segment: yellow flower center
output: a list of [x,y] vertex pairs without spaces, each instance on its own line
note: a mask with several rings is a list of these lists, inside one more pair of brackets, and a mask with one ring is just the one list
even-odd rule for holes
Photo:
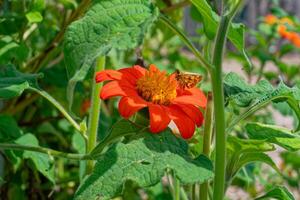
[[165,72],[161,72],[158,70],[154,70],[156,71],[147,71],[146,74],[137,81],[137,89],[140,96],[147,101],[150,102],[157,104],[165,105],[169,105],[172,99],[176,98],[177,93],[176,92],[177,83],[175,79],[169,75],[168,76]]

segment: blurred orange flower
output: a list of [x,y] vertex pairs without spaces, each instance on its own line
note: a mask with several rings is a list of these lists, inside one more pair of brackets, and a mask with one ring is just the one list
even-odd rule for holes
[[281,37],[286,39],[290,37],[289,35],[289,31],[288,33],[286,26],[282,25],[279,25],[277,31],[278,29],[278,33]]
[[268,25],[272,25],[276,23],[277,23],[278,19],[277,17],[271,14],[267,14],[269,15],[266,15],[264,19],[265,23],[270,24]]
[[300,47],[300,35],[297,33],[292,31],[288,31],[286,26],[284,25],[279,25],[278,28],[278,34],[283,38],[289,41],[295,45],[296,47]]
[[201,126],[203,122],[203,116],[198,107],[206,107],[207,100],[203,92],[197,88],[183,89],[179,87],[174,74],[169,75],[165,72],[160,70],[154,65],[150,65],[149,70],[136,65],[132,67],[115,70],[105,70],[97,73],[96,77],[96,82],[111,81],[104,85],[100,93],[100,99],[107,99],[116,96],[121,96],[119,104],[119,112],[124,118],[128,118],[141,109],[147,107],[149,111],[150,123],[150,131],[153,133],[157,133],[162,131],[167,128],[170,122],[173,121],[179,130],[182,137],[186,139],[193,137],[195,126]]
[[292,41],[292,42],[296,47],[300,48],[300,37],[297,33],[297,37],[295,37]]

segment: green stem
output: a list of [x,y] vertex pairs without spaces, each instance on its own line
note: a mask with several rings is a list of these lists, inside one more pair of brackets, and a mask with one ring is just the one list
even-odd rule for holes
[[[204,130],[203,141],[203,154],[209,158],[210,156],[210,152],[211,142],[212,132],[213,112],[212,93],[208,93],[208,101],[206,109],[205,118]],[[200,185],[200,199],[203,200],[207,200],[208,198],[208,194],[209,184],[208,180]]]
[[180,192],[181,200],[189,200],[186,192],[183,187],[180,187]]
[[160,15],[159,20],[165,24],[168,27],[175,33],[180,37],[180,38],[192,52],[203,66],[210,72],[212,68],[211,66],[205,59],[192,43],[184,33],[174,24],[166,17],[164,15]]
[[24,151],[25,150],[30,151],[37,152],[49,155],[49,156],[58,157],[76,160],[89,160],[93,158],[90,155],[86,154],[82,154],[68,153],[62,152],[55,150],[47,148],[35,146],[31,146],[15,144],[4,143],[0,143],[0,149],[13,150],[20,150]]
[[39,90],[34,88],[30,88],[31,90],[36,92],[45,98],[57,108],[65,117],[73,126],[73,127],[81,133],[82,133],[82,131],[79,124],[74,120],[64,108],[58,101],[45,91]]
[[[99,92],[102,86],[102,84],[96,83],[93,78],[92,91],[91,104],[91,108],[89,116],[88,130],[89,136],[88,134],[87,153],[89,153],[95,148],[97,141],[98,130],[100,111],[101,104],[101,100],[99,97]],[[98,71],[102,71],[105,67],[105,57],[100,57],[97,62],[95,69],[94,78],[95,76]],[[90,174],[92,172],[94,165],[94,161],[88,161],[87,164],[86,174]]]
[[192,187],[192,191],[191,198],[192,200],[196,200],[196,184],[193,184]]
[[298,132],[300,129],[300,116],[299,103],[296,102],[296,103],[291,99],[289,98],[287,102],[292,109],[293,109],[295,114],[296,114],[298,120],[298,124],[294,131],[294,132]]
[[175,177],[177,176],[173,176],[174,184],[174,200],[180,200],[180,189],[181,191],[180,185],[180,181]]
[[223,200],[224,195],[225,181],[226,156],[226,145],[225,122],[225,116],[223,84],[222,70],[223,52],[226,41],[226,38],[231,19],[228,15],[224,15],[221,19],[216,37],[214,46],[213,61],[212,79],[213,93],[213,98],[215,113],[214,111],[215,127],[216,139],[215,141],[216,145],[215,168],[214,188],[213,197],[214,200]]

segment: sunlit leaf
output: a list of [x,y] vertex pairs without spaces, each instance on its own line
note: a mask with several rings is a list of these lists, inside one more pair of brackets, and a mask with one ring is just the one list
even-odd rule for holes
[[75,195],[75,199],[91,199],[91,200],[99,198],[103,199],[110,199],[116,196],[121,195],[123,186],[128,181],[132,181],[142,187],[152,186],[159,182],[167,170],[173,170],[182,184],[189,184],[197,182],[200,183],[213,177],[212,168],[212,162],[202,155],[195,159],[192,159],[188,154],[188,146],[185,141],[176,137],[169,131],[163,131],[165,132],[155,135],[147,132],[139,133],[140,137],[126,144],[122,143],[118,143],[114,145],[100,157],[99,157],[94,170],[91,175],[88,176],[78,189]]
[[268,142],[276,144],[290,151],[295,151],[300,149],[300,138],[297,134],[292,134],[288,129],[281,127],[273,125],[269,125],[258,123],[250,123],[246,125],[246,127],[247,133],[250,138],[258,140],[262,140]]
[[300,99],[300,90],[297,86],[291,87],[287,86],[282,80],[275,89],[268,81],[264,80],[259,81],[256,85],[251,85],[245,82],[241,77],[234,73],[230,73],[226,75],[224,82],[224,90],[227,102],[231,102],[236,105],[242,107],[248,107],[247,110],[241,117],[247,116],[249,112],[250,113],[254,112],[259,109],[271,102],[276,102],[274,103],[283,102],[287,102],[292,109],[295,113],[298,119],[298,127],[294,130],[299,131],[300,129],[300,122],[299,124],[300,116],[300,109],[299,105]]
[[31,23],[35,23],[40,22],[43,20],[43,17],[40,12],[36,11],[32,11],[26,14],[26,16],[27,20]]
[[77,82],[83,80],[89,70],[97,57],[102,56],[107,54],[111,48],[115,48],[123,50],[134,48],[141,43],[149,27],[156,19],[158,15],[158,10],[152,4],[150,0],[96,0],[93,4],[84,16],[84,17],[79,20],[72,23],[68,28],[65,35],[64,48],[65,59],[68,71],[71,78],[69,83],[68,92],[69,101],[72,102],[74,88]]
[[255,199],[256,200],[266,200],[270,199],[285,200],[295,200],[295,199],[292,194],[292,193],[288,191],[288,189],[282,186],[275,186],[274,188],[269,191],[264,195]]

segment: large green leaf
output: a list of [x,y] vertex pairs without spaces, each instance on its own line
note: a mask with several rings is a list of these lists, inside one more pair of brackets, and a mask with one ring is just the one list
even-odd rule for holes
[[246,127],[247,133],[250,138],[260,140],[276,144],[290,151],[295,151],[300,149],[300,138],[297,134],[292,134],[288,129],[281,127],[273,125],[269,125],[258,123],[250,123],[246,125]]
[[[208,38],[213,39],[214,39],[215,36],[217,31],[220,18],[212,9],[206,0],[191,0],[192,3],[196,8],[199,12],[201,16],[201,20],[203,23],[205,33]],[[245,26],[242,24],[235,24],[233,22],[229,28],[228,37],[229,39],[237,49],[240,53],[241,52],[248,64],[248,68],[252,66],[251,62],[246,53],[245,49],[244,34],[245,30]]]
[[230,128],[239,122],[239,120],[243,119],[252,114],[256,111],[267,105],[268,103],[273,102],[277,103],[280,102],[287,102],[292,109],[295,113],[298,119],[298,125],[296,131],[300,130],[300,125],[299,121],[300,117],[300,109],[299,105],[300,99],[300,90],[297,86],[289,87],[282,82],[281,81],[275,89],[271,84],[264,80],[260,81],[255,85],[250,85],[244,81],[241,77],[234,73],[230,73],[225,77],[224,84],[224,89],[227,102],[231,102],[235,105],[243,107],[248,107],[246,112],[242,114],[232,121],[229,126]]
[[[50,162],[50,158],[48,155],[36,152],[30,151],[24,151],[22,158],[31,160],[38,171],[44,175],[46,177],[53,183],[55,183],[54,174],[54,169],[51,163]],[[26,134],[15,140],[15,143],[22,145],[39,146],[37,138],[34,135],[30,134]]]
[[250,105],[254,100],[259,98],[267,94],[272,92],[274,90],[272,86],[268,81],[264,80],[259,81],[256,85],[251,85],[247,83],[238,75],[234,73],[230,73],[225,76],[224,81],[224,91],[227,98],[227,101],[232,101],[237,105],[242,107],[246,107]]
[[288,189],[282,186],[275,186],[274,188],[269,191],[264,195],[255,199],[256,200],[265,200],[269,199],[286,200],[295,200],[295,199],[292,194],[292,193],[289,192]]
[[72,23],[68,28],[65,35],[64,48],[65,58],[68,71],[72,77],[69,82],[68,95],[69,100],[72,101],[72,94],[77,81],[83,80],[96,58],[100,56],[106,55],[111,48],[115,48],[123,50],[133,48],[141,43],[149,27],[156,19],[158,15],[158,10],[153,5],[150,0],[96,0],[84,17],[79,20]]
[[37,83],[37,79],[41,77],[43,75],[39,74],[25,74],[20,72],[16,70],[14,66],[10,65],[2,67],[0,67],[0,98],[2,98],[6,99],[18,96],[26,89],[32,88],[36,88],[38,87]]
[[114,124],[105,138],[102,139],[96,147],[92,150],[91,155],[95,157],[96,157],[101,154],[104,148],[110,144],[114,143],[115,142],[124,136],[128,136],[134,134],[138,134],[138,133],[141,128],[142,127],[138,127],[128,120],[122,119]]
[[168,129],[167,131],[155,135],[148,132],[139,133],[139,137],[126,144],[122,143],[118,143],[114,145],[100,157],[99,157],[94,170],[90,176],[84,181],[75,194],[75,199],[110,199],[121,194],[124,184],[128,181],[132,181],[143,187],[153,186],[161,180],[167,170],[173,170],[179,180],[183,184],[188,184],[198,182],[200,183],[213,177],[211,161],[202,155],[193,160],[188,154],[188,144],[183,140],[174,136]]

